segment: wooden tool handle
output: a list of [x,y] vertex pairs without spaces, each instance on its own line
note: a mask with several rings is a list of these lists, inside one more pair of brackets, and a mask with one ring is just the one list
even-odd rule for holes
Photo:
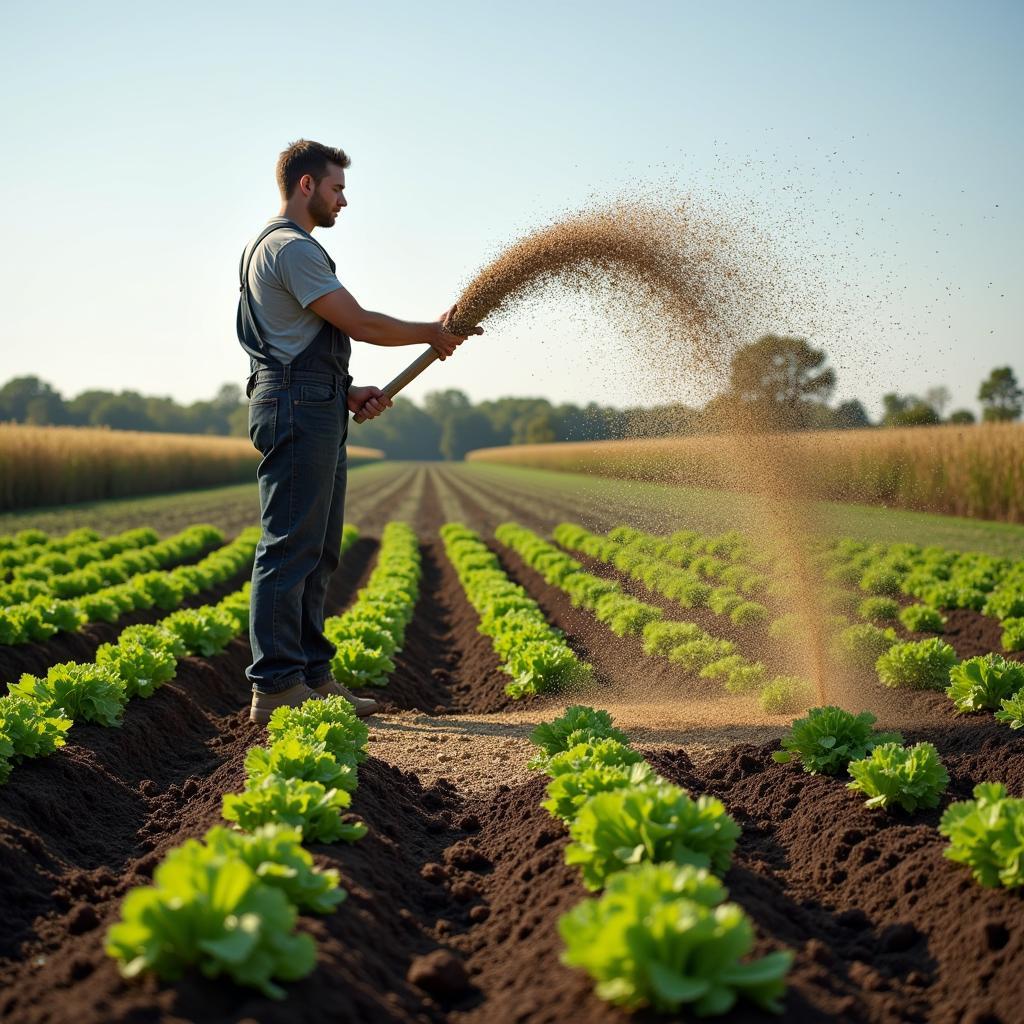
[[[417,377],[430,365],[438,359],[438,354],[433,348],[429,348],[418,357],[381,390],[391,399]],[[353,418],[354,422],[361,423],[365,421],[367,417],[357,414]]]

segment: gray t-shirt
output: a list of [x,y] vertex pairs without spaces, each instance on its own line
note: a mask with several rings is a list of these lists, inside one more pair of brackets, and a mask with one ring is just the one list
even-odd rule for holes
[[[307,308],[314,300],[342,287],[325,254],[309,234],[288,218],[276,217],[268,221],[267,225],[278,223],[288,226],[270,233],[259,246],[249,266],[248,279],[252,310],[261,334],[272,354],[280,363],[289,364],[310,344],[324,324],[323,319]],[[251,241],[245,251],[244,259],[248,259],[252,245]]]

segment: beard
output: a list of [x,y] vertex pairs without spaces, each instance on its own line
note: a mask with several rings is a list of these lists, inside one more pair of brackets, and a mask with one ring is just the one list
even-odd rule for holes
[[319,192],[315,191],[309,201],[307,211],[317,227],[328,228],[334,225],[336,217],[332,204],[322,198]]

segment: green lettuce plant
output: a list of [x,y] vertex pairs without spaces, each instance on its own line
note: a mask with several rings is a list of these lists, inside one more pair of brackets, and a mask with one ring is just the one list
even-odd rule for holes
[[854,714],[834,706],[809,708],[805,718],[794,720],[790,733],[781,739],[782,750],[773,753],[773,760],[783,763],[798,762],[806,773],[836,775],[845,770],[851,761],[861,760],[870,754],[875,747],[883,743],[902,743],[902,736],[897,732],[877,732],[873,729],[876,717],[868,711]]
[[19,694],[32,700],[44,716],[67,717],[75,721],[93,722],[107,726],[119,726],[124,704],[127,698],[124,682],[108,667],[93,663],[83,664],[68,662],[52,666],[43,678],[25,674],[11,690],[11,694]]
[[1007,660],[996,653],[968,659],[952,667],[949,676],[950,683],[945,692],[954,703],[958,711],[967,712],[998,709],[1003,700],[1024,687],[1024,665]]
[[718,799],[704,795],[694,800],[681,788],[662,781],[597,794],[584,804],[570,827],[572,842],[566,851],[566,863],[580,865],[585,886],[592,890],[600,888],[610,874],[627,866],[645,861],[666,861],[708,868],[720,874],[727,870],[740,830]]
[[645,625],[642,632],[644,653],[648,655],[658,655],[667,656],[673,648],[683,643],[695,640],[705,635],[704,631],[694,623],[674,621],[655,620]]
[[806,680],[796,676],[777,676],[763,686],[759,695],[759,704],[762,710],[769,714],[785,714],[795,712],[805,707],[812,698],[813,690]]
[[893,628],[880,628],[870,623],[862,623],[850,626],[836,634],[833,640],[831,650],[833,656],[839,663],[854,669],[866,669],[874,666],[880,656],[899,641]]
[[907,630],[913,632],[928,632],[939,633],[943,632],[945,625],[945,619],[937,609],[925,604],[912,604],[902,609],[899,614],[900,621]]
[[947,808],[940,821],[939,832],[950,841],[943,853],[947,858],[970,867],[975,880],[987,887],[1017,888],[1024,885],[1024,800],[1009,797],[1003,783],[988,782],[974,786],[973,800],[954,803]]
[[204,606],[199,608],[183,609],[173,613],[162,620],[162,625],[177,634],[184,644],[188,653],[209,657],[221,652],[238,631],[238,621],[231,613],[215,606]]
[[890,597],[874,596],[862,600],[857,607],[857,613],[860,618],[874,623],[892,621],[896,620],[900,610],[898,602]]
[[631,747],[613,738],[607,738],[579,743],[570,748],[550,757],[546,764],[546,772],[553,778],[566,773],[576,773],[590,767],[626,767],[643,762],[642,756]]
[[1014,730],[1024,729],[1024,687],[1008,698],[1001,701],[1001,709],[995,712],[995,720],[1007,725]]
[[744,601],[734,607],[729,614],[730,619],[736,626],[747,627],[761,626],[767,622],[769,616],[768,609],[762,604],[752,601]]
[[878,658],[876,668],[879,681],[890,687],[902,687],[912,689],[945,689],[949,682],[950,672],[957,660],[954,648],[936,636],[926,640],[896,644]]
[[911,813],[919,809],[936,807],[949,782],[949,776],[933,744],[924,741],[907,748],[894,742],[878,744],[866,758],[849,763],[848,770],[853,779],[846,787],[864,793],[868,798],[866,802],[868,807],[890,808],[896,804]]
[[611,739],[628,746],[628,736],[613,727],[611,716],[605,711],[579,705],[568,707],[562,715],[550,722],[538,725],[530,735],[531,742],[541,749],[537,756],[530,762],[529,767],[546,769],[548,761],[551,757],[578,745],[605,739]]
[[234,822],[244,831],[251,831],[266,824],[286,824],[302,831],[303,842],[355,841],[367,833],[363,823],[342,823],[340,812],[352,803],[349,793],[340,789],[328,789],[319,783],[286,778],[271,774],[250,782],[241,794],[226,794],[223,799],[223,815],[226,820]]
[[[314,866],[312,855],[302,847],[301,831],[283,825],[269,824],[258,828],[251,834],[217,826],[207,832],[203,841],[211,858],[238,858],[247,864],[261,881],[280,890],[296,908],[320,914],[330,913],[346,898],[346,892],[339,885],[339,872],[334,869],[321,870]],[[176,850],[168,854],[168,859],[180,854]]]
[[96,654],[95,660],[97,665],[107,667],[123,681],[127,697],[151,697],[157,688],[174,677],[177,665],[177,658],[165,648],[147,645],[129,640],[120,639],[118,643],[101,645]]
[[789,952],[776,952],[756,960],[747,960],[754,946],[754,930],[740,906],[724,902],[727,890],[706,871],[689,866],[644,863],[609,876],[603,895],[578,905],[559,919],[559,930],[566,947],[561,960],[568,965],[585,969],[595,981],[597,996],[632,1010],[649,1006],[661,1012],[676,1013],[686,1007],[701,1017],[729,1013],[740,996],[769,1011],[780,1012],[786,974],[793,959]]
[[544,808],[567,824],[575,819],[580,809],[589,799],[597,794],[630,786],[637,786],[650,780],[652,776],[651,768],[641,761],[630,765],[616,765],[594,764],[580,768],[577,772],[563,772],[554,777],[547,787],[547,800],[541,803]]
[[5,758],[16,762],[24,758],[47,756],[65,744],[65,736],[73,722],[61,709],[42,705],[24,693],[14,689],[10,694],[0,698],[0,735],[5,750],[9,743],[11,749]]
[[623,593],[608,593],[598,599],[593,609],[596,617],[618,636],[640,634],[646,624],[662,618],[664,614],[662,609],[645,603]]
[[350,638],[335,641],[335,653],[331,661],[331,670],[335,680],[348,687],[385,686],[389,677],[395,669],[395,664],[382,650],[368,647],[361,640]]
[[295,980],[308,975],[315,967],[315,945],[311,935],[295,933],[296,910],[282,890],[262,881],[254,870],[240,858],[210,858],[200,844],[187,844],[166,859],[154,872],[154,885],[132,889],[123,902],[120,921],[107,932],[106,953],[119,961],[122,974],[129,979],[149,970],[165,980],[177,980],[192,966],[210,978],[226,976],[239,984],[256,988],[271,998],[283,999],[285,992],[277,982]]
[[317,782],[327,789],[339,788],[351,793],[357,786],[357,772],[351,764],[341,764],[327,749],[326,744],[311,738],[309,734],[297,731],[282,735],[267,747],[258,746],[250,748],[246,755],[245,766],[250,782],[257,782],[270,775],[276,775],[283,778]]
[[348,765],[353,769],[366,758],[366,749],[369,733],[367,726],[355,714],[351,705],[342,696],[331,696],[322,700],[309,700],[299,707],[282,707],[274,710],[267,727],[271,740],[276,741],[289,733],[296,732],[313,741],[323,743],[327,751],[342,765]]
[[1024,617],[1013,617],[1002,620],[1001,646],[1005,652],[1012,652],[1024,650]]

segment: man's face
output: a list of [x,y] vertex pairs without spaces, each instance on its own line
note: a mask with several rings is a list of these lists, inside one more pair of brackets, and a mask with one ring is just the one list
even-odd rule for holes
[[328,173],[315,188],[309,199],[307,211],[317,227],[330,228],[335,224],[339,210],[348,205],[344,195],[345,181],[345,173],[343,169],[333,164],[328,164]]

